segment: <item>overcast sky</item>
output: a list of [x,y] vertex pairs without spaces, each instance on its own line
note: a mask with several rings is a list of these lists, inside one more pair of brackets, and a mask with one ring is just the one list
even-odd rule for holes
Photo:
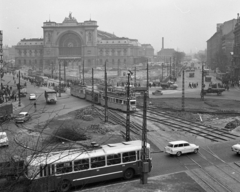
[[149,43],[153,46],[156,52],[160,50],[162,46],[162,37],[165,37],[165,48],[171,48],[188,53],[206,49],[206,41],[216,32],[216,23],[222,23],[237,17],[237,13],[240,12],[240,0],[0,0],[0,30],[3,30],[3,44],[11,46],[17,44],[22,38],[43,38],[43,33],[42,26],[46,19],[60,23],[72,12],[72,16],[76,18],[79,23],[89,19],[96,20],[98,24],[98,29],[115,34],[120,37],[126,37],[136,39],[143,44]]

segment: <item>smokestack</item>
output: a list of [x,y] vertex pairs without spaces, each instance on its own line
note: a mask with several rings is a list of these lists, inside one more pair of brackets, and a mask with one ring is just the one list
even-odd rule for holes
[[164,49],[164,37],[162,37],[162,49]]

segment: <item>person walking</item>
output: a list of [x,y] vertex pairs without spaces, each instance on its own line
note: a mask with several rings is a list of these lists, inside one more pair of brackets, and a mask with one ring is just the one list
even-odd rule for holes
[[36,102],[34,102],[34,107],[36,113],[37,108],[36,110]]

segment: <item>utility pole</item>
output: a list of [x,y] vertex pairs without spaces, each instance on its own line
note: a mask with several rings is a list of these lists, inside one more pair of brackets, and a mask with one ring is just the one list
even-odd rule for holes
[[84,59],[83,62],[83,68],[82,72],[83,74],[82,73],[83,77],[83,86],[84,84]]
[[172,77],[171,64],[171,56],[170,58],[170,81]]
[[107,59],[105,62],[105,122],[108,122],[108,116],[107,112],[108,110],[108,105],[107,90],[107,69],[106,64],[107,66]]
[[149,73],[148,62],[148,58],[147,60],[147,96],[149,99]]
[[20,71],[19,69],[19,74],[18,75],[19,81],[18,92],[19,102],[18,106],[21,107],[21,101],[20,97],[21,99],[20,94]]
[[184,70],[182,72],[182,111],[185,111],[185,85],[184,87],[185,83]]
[[162,65],[162,76],[161,80],[163,81],[163,62]]
[[130,78],[132,73],[130,70],[128,73],[127,91],[127,107],[126,122],[126,141],[130,141]]
[[147,111],[147,97],[148,92],[146,91],[144,92],[143,109],[143,119],[142,136],[142,152],[141,156],[142,162],[141,169],[142,167],[141,182],[143,184],[147,184],[147,174],[149,171],[149,165],[148,158],[149,158],[147,153],[147,115],[146,117]]
[[67,62],[63,61],[64,67],[64,83],[66,86],[66,63]]
[[59,97],[61,97],[61,61],[59,61]]
[[204,100],[204,64],[202,61],[202,80],[201,93],[201,99]]
[[92,67],[92,111],[94,108],[94,70]]
[[136,73],[136,67],[135,65],[135,70],[134,83],[134,87],[137,87],[136,80],[137,71]]

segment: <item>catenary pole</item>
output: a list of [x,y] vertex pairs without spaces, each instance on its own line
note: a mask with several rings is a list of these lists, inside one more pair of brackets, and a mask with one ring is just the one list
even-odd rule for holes
[[21,84],[20,86],[20,71],[19,69],[19,74],[18,75],[19,79],[19,83],[18,90],[19,88],[18,92],[19,102],[18,106],[21,107],[21,103],[20,90],[21,92],[20,88]]
[[108,122],[108,113],[107,115],[108,111],[107,113],[108,109],[108,105],[107,90],[107,66],[106,68],[107,64],[107,59],[105,62],[105,122]]
[[143,184],[147,184],[147,173],[150,171],[146,170],[146,167],[149,167],[148,163],[147,152],[147,100],[148,92],[146,91],[144,92],[143,107],[143,119],[142,136],[142,152],[141,156],[142,162],[141,169],[142,167],[141,182]]
[[126,122],[126,141],[130,141],[130,78],[131,74],[132,73],[128,72],[128,76],[127,87],[127,107]]
[[182,111],[185,111],[185,73],[183,69],[182,74]]
[[83,62],[83,67],[82,72],[83,80],[83,86],[85,82],[84,81],[85,81],[84,76],[84,59]]
[[59,61],[59,97],[61,97],[61,61]]
[[204,64],[202,61],[202,80],[201,93],[201,99],[204,100]]
[[92,67],[92,109],[94,109],[94,70]]

